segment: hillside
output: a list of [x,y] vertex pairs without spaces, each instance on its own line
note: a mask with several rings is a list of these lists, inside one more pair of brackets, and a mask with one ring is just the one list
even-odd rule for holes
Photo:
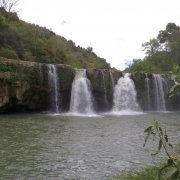
[[88,68],[107,69],[111,69],[110,64],[103,58],[98,57],[93,51],[93,47],[82,48],[84,47],[76,46],[72,40],[68,40],[61,36],[56,34],[50,30],[45,27],[41,27],[37,25],[28,23],[23,21],[19,19],[16,13],[6,12],[3,7],[0,7],[0,56],[3,57],[22,60],[27,61],[33,61],[41,63],[67,64],[77,68]]

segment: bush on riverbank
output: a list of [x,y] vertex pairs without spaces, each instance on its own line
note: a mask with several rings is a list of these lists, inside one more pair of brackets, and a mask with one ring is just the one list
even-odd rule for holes
[[[107,179],[110,180],[158,180],[158,174],[160,167],[153,166],[151,167],[147,166],[147,167],[139,171],[132,169],[125,171],[124,171],[109,178]],[[180,169],[180,163],[178,160],[178,164],[177,164]],[[166,179],[162,177],[161,176],[160,180],[164,180]],[[180,180],[180,176],[177,176],[179,177],[175,180]],[[180,155],[177,155],[177,158],[180,158]],[[169,178],[167,179],[166,180],[172,180]]]

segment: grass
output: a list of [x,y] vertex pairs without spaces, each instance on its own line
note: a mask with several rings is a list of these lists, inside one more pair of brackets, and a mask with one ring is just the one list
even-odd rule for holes
[[157,178],[158,170],[156,167],[147,167],[139,171],[132,169],[124,171],[123,171],[119,174],[113,176],[107,179],[110,180],[155,180]]
[[[139,170],[132,169],[123,171],[115,175],[109,177],[108,180],[158,180],[158,174],[160,167],[152,166],[148,166],[144,168],[138,171]],[[179,168],[180,166],[180,155],[177,155],[177,160],[178,158],[177,165]],[[165,178],[163,178],[162,175],[160,180],[165,180]],[[180,173],[177,179],[178,180],[180,180]],[[167,180],[171,180],[171,178],[167,178],[169,179],[166,179]],[[158,165],[164,165],[164,163],[160,164]]]

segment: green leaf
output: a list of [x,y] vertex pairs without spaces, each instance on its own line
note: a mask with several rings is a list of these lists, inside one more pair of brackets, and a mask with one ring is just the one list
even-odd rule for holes
[[175,167],[169,167],[165,174],[165,178],[170,178],[177,170],[177,168]]
[[160,152],[158,151],[152,154],[150,155],[154,156],[158,154]]
[[173,74],[173,72],[171,71],[168,72],[171,74]]
[[149,126],[148,128],[144,130],[144,134],[145,132],[149,132],[150,129],[151,131],[152,127],[153,126]]
[[163,170],[169,166],[167,165],[163,167],[159,170],[158,175],[158,179],[160,180],[160,176],[161,176]]
[[166,133],[164,136],[166,142],[168,142],[168,135]]
[[179,173],[178,169],[172,176],[172,179],[177,180],[178,180]]
[[156,121],[154,117],[152,119],[153,124],[154,123],[156,122]]
[[176,74],[179,70],[179,66],[178,65],[174,65],[173,68],[173,69]]
[[152,132],[152,127],[150,128],[149,126],[149,130],[148,127],[145,131],[147,130],[148,128],[148,133],[145,139],[145,141],[143,145],[143,147],[144,147],[149,137]]
[[163,135],[163,131],[161,127],[159,125],[159,130],[161,134],[162,135]]
[[173,149],[173,148],[172,144],[169,143],[168,145]]
[[179,94],[180,92],[180,84],[175,84],[169,91],[167,94],[166,98],[168,98],[174,96],[175,94]]
[[162,129],[159,125],[159,131],[161,131],[162,133]]
[[162,140],[160,140],[159,143],[158,149],[160,152],[160,150],[162,146]]
[[173,160],[172,159],[168,159],[168,166],[174,165],[173,164]]
[[172,75],[171,76],[172,81],[173,80],[178,76],[174,74]]

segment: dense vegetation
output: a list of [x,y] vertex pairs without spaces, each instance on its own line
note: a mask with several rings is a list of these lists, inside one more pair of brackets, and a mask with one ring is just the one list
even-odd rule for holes
[[142,60],[140,59],[133,59],[133,61],[127,61],[127,65],[130,67],[125,70],[125,72],[127,72],[142,71],[156,73],[163,73],[173,69],[173,64],[175,64],[180,65],[180,27],[178,26],[174,23],[168,23],[165,30],[161,30],[158,35],[157,38],[150,39],[149,41],[142,44],[143,52],[144,50],[147,56]]
[[37,25],[27,23],[19,19],[15,12],[8,12],[2,7],[0,7],[0,56],[3,57],[28,61],[34,61],[42,63],[50,63],[67,64],[71,65],[76,68],[99,68],[110,69],[110,64],[103,58],[98,57],[93,51],[93,48],[87,47],[86,49],[76,45],[72,40],[66,40],[65,38],[55,34],[54,32],[44,27],[41,27]]

